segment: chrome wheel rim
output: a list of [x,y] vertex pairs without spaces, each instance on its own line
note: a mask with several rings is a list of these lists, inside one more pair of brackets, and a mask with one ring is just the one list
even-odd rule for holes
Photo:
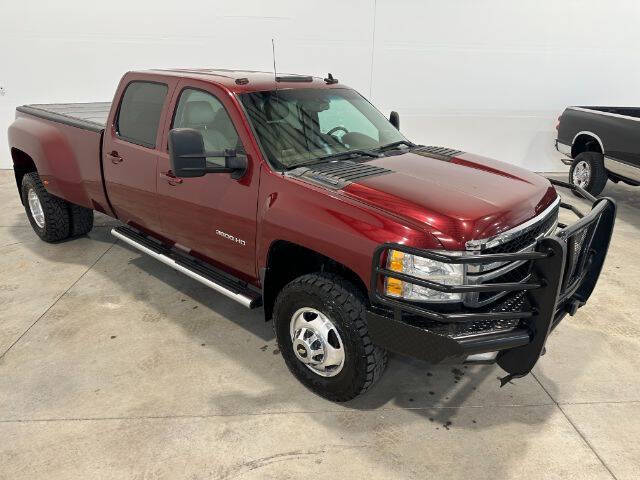
[[346,356],[342,340],[335,326],[328,317],[318,310],[310,307],[305,307],[296,311],[292,316],[290,324],[290,332],[293,350],[297,359],[313,372],[324,377],[332,377],[338,374],[343,368]]
[[582,188],[586,188],[589,184],[591,173],[591,168],[588,162],[583,160],[577,163],[573,171],[572,178],[574,184]]
[[45,222],[44,213],[39,199],[34,189],[30,189],[28,192],[28,202],[31,214],[35,222],[39,228],[44,228]]

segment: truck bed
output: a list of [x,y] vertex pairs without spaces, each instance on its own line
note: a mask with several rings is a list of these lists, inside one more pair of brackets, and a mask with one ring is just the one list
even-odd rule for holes
[[17,111],[53,121],[70,125],[75,127],[97,132],[101,132],[104,130],[111,106],[111,102],[91,102],[89,103],[40,104],[33,104],[17,107]]
[[600,106],[580,106],[575,108],[594,111],[594,113],[600,112],[601,113],[606,113],[636,118],[640,117],[640,108],[636,107],[622,107]]

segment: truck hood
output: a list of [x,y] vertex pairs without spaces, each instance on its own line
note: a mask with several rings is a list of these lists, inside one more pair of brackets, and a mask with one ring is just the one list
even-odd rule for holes
[[438,239],[446,249],[463,250],[468,240],[488,238],[512,228],[538,215],[556,199],[557,193],[548,180],[541,176],[522,168],[484,157],[461,152],[448,155],[437,155],[414,151],[407,153],[380,158],[366,163],[391,171],[385,174],[363,178],[343,188],[344,194],[359,201],[421,225]]

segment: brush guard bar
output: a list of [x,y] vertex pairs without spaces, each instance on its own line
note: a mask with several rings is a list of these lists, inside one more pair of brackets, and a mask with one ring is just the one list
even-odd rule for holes
[[[520,376],[529,373],[542,353],[549,334],[568,312],[572,316],[589,298],[599,277],[608,250],[616,215],[616,203],[610,198],[597,199],[580,187],[565,182],[549,179],[553,185],[570,189],[593,204],[589,214],[583,214],[574,206],[561,202],[560,207],[574,213],[579,219],[571,225],[559,224],[555,234],[538,239],[534,251],[512,253],[452,255],[391,243],[382,244],[374,251],[370,290],[371,308],[367,313],[370,334],[373,342],[390,350],[436,363],[450,359],[463,358],[473,354],[499,351],[496,361],[509,375]],[[497,262],[531,261],[531,274],[526,281],[471,285],[447,285],[388,269],[384,265],[389,250],[396,250],[450,264],[489,264]],[[447,312],[433,310],[414,302],[394,298],[381,293],[385,276],[438,291],[452,293],[485,292],[522,292],[526,295],[528,308],[521,311],[481,312],[460,306],[459,311]],[[504,331],[456,337],[433,332],[409,320],[416,317],[440,324],[518,320],[518,327]]]

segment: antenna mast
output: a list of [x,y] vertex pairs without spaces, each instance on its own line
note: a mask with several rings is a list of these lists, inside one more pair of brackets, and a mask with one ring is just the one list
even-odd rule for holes
[[272,50],[273,64],[274,76],[274,80],[278,81],[277,80],[276,61],[275,54],[275,43],[273,37],[272,40]]

